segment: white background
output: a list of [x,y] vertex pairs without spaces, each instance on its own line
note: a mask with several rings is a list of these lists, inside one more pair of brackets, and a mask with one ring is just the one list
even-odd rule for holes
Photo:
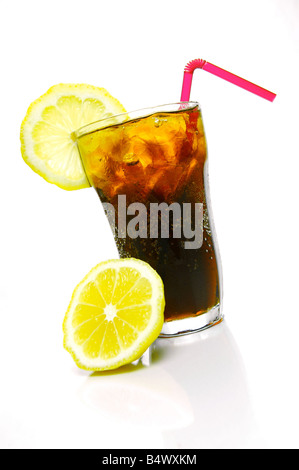
[[[1,162],[0,301],[1,305],[0,352],[0,447],[9,448],[260,448],[299,448],[299,400],[298,355],[299,351],[298,270],[298,164],[299,0],[220,0],[82,1],[72,0],[32,1],[0,0],[1,81]],[[179,100],[184,65],[198,56],[277,93],[276,101],[270,103],[202,71],[195,71],[191,99],[201,102],[209,151],[211,199],[223,266],[225,322],[207,332],[191,337],[180,344],[175,341],[157,343],[154,364],[148,368],[128,367],[118,373],[94,375],[78,370],[62,345],[62,321],[74,287],[89,270],[100,261],[117,256],[99,201],[92,189],[68,192],[47,183],[27,167],[20,155],[19,133],[20,125],[30,103],[56,83],[88,83],[106,88],[130,110]]]

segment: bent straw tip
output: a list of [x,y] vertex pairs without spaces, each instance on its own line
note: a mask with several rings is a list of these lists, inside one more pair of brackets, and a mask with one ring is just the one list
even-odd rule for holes
[[207,62],[206,60],[200,59],[195,59],[187,63],[187,64],[184,69],[184,72],[189,73],[193,73],[196,68],[200,68],[202,69]]

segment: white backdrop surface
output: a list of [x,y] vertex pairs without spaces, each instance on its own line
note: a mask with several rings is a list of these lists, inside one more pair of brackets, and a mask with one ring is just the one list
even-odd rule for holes
[[[299,349],[298,268],[298,160],[299,0],[215,0],[155,1],[33,1],[0,0],[1,30],[1,150],[0,313],[1,317],[0,340],[0,448],[162,448],[299,448],[299,393],[298,362]],[[47,183],[27,167],[20,155],[19,128],[29,104],[53,85],[59,83],[88,83],[107,88],[128,110],[179,101],[184,67],[187,62],[199,56],[278,94],[272,104],[202,71],[195,71],[191,99],[201,102],[208,145],[211,199],[223,267],[225,321],[211,330],[182,340],[159,340],[155,346],[153,365],[148,368],[129,366],[116,373],[92,374],[78,370],[62,345],[62,321],[74,287],[95,264],[118,255],[100,204],[93,189],[68,192]]]

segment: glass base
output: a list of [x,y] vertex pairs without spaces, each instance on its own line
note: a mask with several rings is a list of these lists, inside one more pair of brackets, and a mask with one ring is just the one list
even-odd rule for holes
[[164,323],[162,330],[159,337],[164,338],[174,337],[186,335],[198,332],[215,325],[219,323],[223,320],[220,303],[215,306],[207,312],[196,317],[189,318],[167,322]]

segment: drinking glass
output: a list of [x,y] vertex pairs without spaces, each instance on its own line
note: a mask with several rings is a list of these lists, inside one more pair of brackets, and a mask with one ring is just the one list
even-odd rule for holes
[[116,115],[85,126],[74,133],[87,178],[101,199],[112,229],[120,258],[132,257],[146,261],[158,272],[164,282],[166,306],[165,311],[165,322],[161,333],[161,337],[176,336],[196,332],[216,324],[222,320],[222,280],[219,256],[212,217],[208,184],[207,149],[200,105],[196,102],[180,102]]

